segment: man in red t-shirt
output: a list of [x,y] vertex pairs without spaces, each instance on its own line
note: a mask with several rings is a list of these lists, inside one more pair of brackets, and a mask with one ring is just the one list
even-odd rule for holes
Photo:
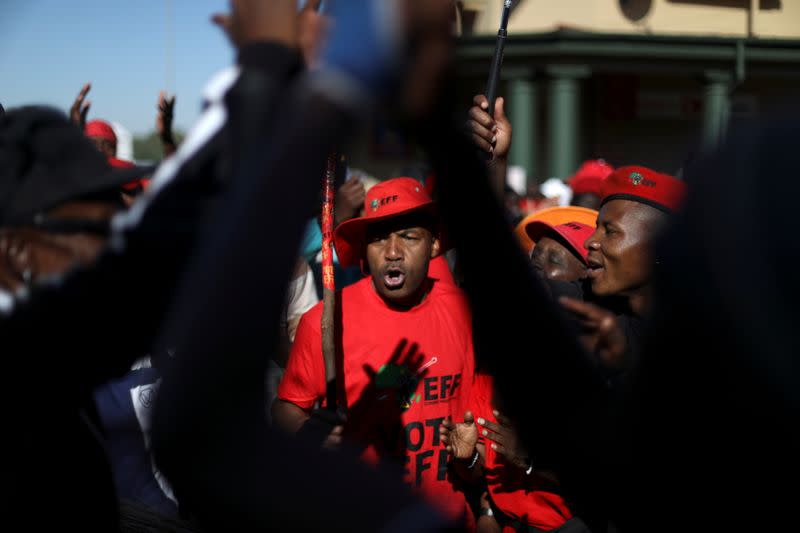
[[[395,460],[405,468],[405,479],[451,518],[465,516],[471,522],[464,495],[448,479],[448,455],[441,443],[439,427],[446,418],[461,419],[470,396],[474,367],[470,309],[460,289],[428,276],[429,262],[441,252],[433,202],[421,183],[411,178],[395,178],[374,186],[365,197],[365,215],[338,225],[334,236],[338,256],[342,265],[359,264],[371,274],[337,294],[336,343],[340,358],[337,371],[339,403],[348,409],[346,425],[335,428],[328,438],[329,445],[342,438],[362,446],[362,458],[371,462]],[[301,320],[273,410],[273,421],[279,426],[295,433],[309,420],[312,409],[325,401],[326,382],[321,345],[321,324],[322,304],[311,309]]]

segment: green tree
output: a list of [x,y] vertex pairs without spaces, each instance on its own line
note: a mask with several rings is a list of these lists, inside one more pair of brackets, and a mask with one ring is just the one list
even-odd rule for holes
[[[136,161],[141,163],[148,162],[155,163],[163,160],[163,154],[162,145],[157,133],[154,131],[146,135],[134,137],[133,142],[133,147],[134,157]],[[182,132],[175,132],[175,137],[176,143],[180,144],[185,136]]]

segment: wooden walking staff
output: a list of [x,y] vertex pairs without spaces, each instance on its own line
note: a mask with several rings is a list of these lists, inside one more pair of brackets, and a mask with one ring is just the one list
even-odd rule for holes
[[321,323],[322,352],[325,366],[326,388],[326,408],[331,411],[337,410],[336,359],[334,334],[335,284],[333,260],[333,229],[334,207],[334,185],[337,167],[337,153],[332,153],[328,156],[326,170],[323,180],[323,191],[321,224],[322,240],[323,309]]

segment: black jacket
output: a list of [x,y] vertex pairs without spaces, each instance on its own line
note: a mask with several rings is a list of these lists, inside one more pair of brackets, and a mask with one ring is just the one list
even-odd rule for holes
[[93,388],[111,378],[123,374],[137,358],[151,350],[173,300],[176,286],[197,246],[214,226],[218,204],[225,198],[232,174],[232,151],[255,135],[255,130],[268,128],[281,90],[303,66],[298,53],[280,46],[261,42],[240,51],[241,73],[224,98],[229,119],[178,169],[174,177],[153,200],[138,224],[112,237],[111,245],[92,268],[72,273],[58,283],[35,290],[25,302],[18,302],[13,314],[0,320],[0,345],[6,358],[7,385],[3,390],[3,400],[7,408],[7,440],[11,448],[4,470],[6,492],[1,499],[6,506],[23,519],[36,516],[38,524],[59,527],[69,523],[85,529],[110,531],[118,526],[117,507],[111,475],[99,437],[85,414]]

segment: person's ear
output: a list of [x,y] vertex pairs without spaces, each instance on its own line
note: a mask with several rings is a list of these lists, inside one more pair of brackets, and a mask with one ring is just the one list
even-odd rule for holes
[[431,258],[435,258],[439,256],[441,252],[441,243],[439,237],[435,236],[433,238],[431,249]]

